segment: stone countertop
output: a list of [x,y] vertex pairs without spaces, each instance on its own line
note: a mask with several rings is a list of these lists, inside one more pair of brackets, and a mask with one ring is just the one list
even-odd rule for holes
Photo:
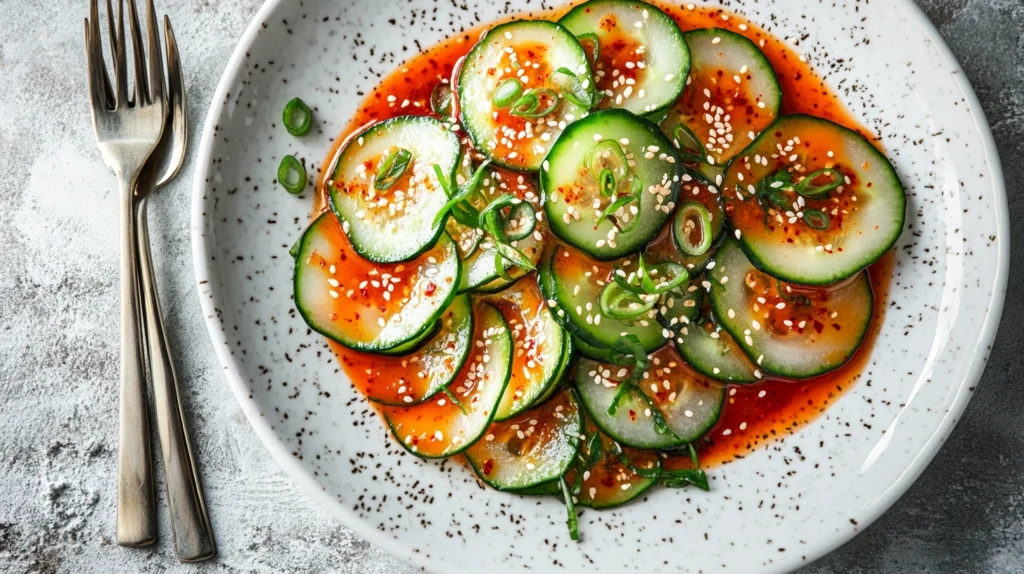
[[[116,185],[99,161],[88,119],[81,24],[86,2],[72,2],[57,15],[54,2],[0,1],[0,167],[0,384],[0,570],[46,572],[316,571],[405,573],[413,570],[357,537],[312,503],[274,462],[250,428],[221,373],[205,329],[194,282],[189,235],[192,162],[151,203],[151,225],[161,295],[218,544],[218,558],[202,565],[181,565],[173,558],[165,507],[160,507],[160,541],[151,549],[122,549],[113,543],[118,361]],[[1024,571],[1024,425],[1019,423],[1024,354],[1020,352],[1024,319],[1024,225],[1012,228],[1011,280],[999,335],[981,384],[953,434],[920,479],[882,518],[845,546],[807,568],[804,572]],[[967,71],[994,130],[1006,174],[1012,222],[1024,216],[1024,50],[1024,4],[1019,0],[919,0]],[[237,40],[260,4],[259,0],[164,2],[181,45],[190,109],[190,141],[197,142],[208,102]]]

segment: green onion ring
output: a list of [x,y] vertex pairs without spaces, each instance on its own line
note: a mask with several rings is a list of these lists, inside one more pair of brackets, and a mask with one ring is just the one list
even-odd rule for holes
[[277,178],[279,182],[285,190],[292,194],[299,194],[304,190],[307,179],[307,174],[303,165],[293,155],[286,155],[282,159],[277,172]]
[[294,136],[300,136],[304,135],[310,130],[311,124],[312,112],[305,102],[296,96],[288,102],[283,109],[282,118],[283,123],[287,131]]

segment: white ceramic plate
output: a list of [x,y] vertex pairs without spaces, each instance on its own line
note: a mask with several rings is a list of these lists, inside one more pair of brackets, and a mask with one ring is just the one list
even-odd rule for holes
[[[936,31],[912,1],[808,3],[789,0],[746,0],[731,7],[784,39],[808,35],[797,47],[839,92],[852,112],[880,135],[909,193],[907,229],[899,243],[889,311],[862,381],[813,424],[741,461],[711,470],[712,492],[654,490],[648,500],[614,511],[584,513],[582,543],[569,542],[563,506],[555,500],[518,497],[480,488],[469,471],[457,465],[419,461],[392,443],[384,427],[340,371],[321,337],[310,333],[292,306],[290,247],[303,229],[310,206],[272,184],[280,157],[291,152],[315,167],[376,78],[453,31],[496,19],[503,11],[539,7],[529,0],[452,2],[439,0],[270,1],[258,12],[228,64],[206,120],[194,184],[193,243],[196,274],[210,333],[227,377],[254,428],[276,458],[320,505],[361,535],[412,564],[431,571],[464,572],[484,564],[490,573],[533,571],[644,572],[785,570],[807,563],[850,539],[887,509],[922,472],[959,418],[982,372],[1000,316],[1007,276],[1008,218],[1002,177],[991,133],[970,85]],[[316,129],[301,140],[290,136],[279,126],[283,104],[297,94],[316,109]]]

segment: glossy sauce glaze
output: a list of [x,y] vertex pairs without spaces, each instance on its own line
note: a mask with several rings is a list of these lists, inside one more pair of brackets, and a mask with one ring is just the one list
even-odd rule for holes
[[[812,421],[864,377],[870,353],[884,318],[895,261],[891,251],[867,269],[874,295],[874,313],[869,331],[856,355],[840,369],[816,378],[800,381],[769,379],[755,385],[730,385],[721,419],[698,445],[702,466],[713,466],[741,458]],[[804,113],[828,119],[859,132],[876,145],[879,140],[847,111],[835,93],[801,56],[786,44],[745,19],[720,8],[707,6],[675,5],[655,2],[685,30],[714,27],[730,30],[753,40],[772,63],[782,89],[783,97],[780,114]],[[429,115],[431,91],[437,83],[450,78],[459,59],[467,54],[486,26],[461,33],[415,57],[384,78],[366,97],[334,144],[324,164],[328,167],[347,137],[365,124],[401,115]],[[331,342],[331,346],[349,379],[359,382],[376,359]],[[314,209],[317,214],[325,208],[323,178],[328,169],[322,169]],[[568,10],[567,6],[553,11],[528,14],[519,17],[556,19]],[[666,467],[687,467],[688,457],[670,458]]]

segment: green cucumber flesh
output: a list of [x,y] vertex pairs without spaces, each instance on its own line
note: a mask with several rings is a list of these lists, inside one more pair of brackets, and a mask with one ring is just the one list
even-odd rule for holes
[[579,449],[582,424],[580,409],[573,393],[568,388],[541,405],[503,422],[496,422],[491,425],[483,438],[466,451],[466,457],[477,474],[486,484],[500,490],[520,491],[548,483],[562,476],[574,460]]
[[725,396],[725,386],[692,372],[671,348],[667,347],[650,356],[646,376],[636,384],[637,389],[653,401],[663,415],[670,433],[657,432],[655,416],[646,403],[631,392],[622,397],[613,416],[608,413],[619,384],[631,374],[633,368],[604,364],[585,359],[578,362],[575,375],[575,380],[580,398],[590,417],[601,430],[622,444],[637,448],[652,449],[675,448],[699,439],[712,428],[720,416]]
[[[434,220],[448,200],[432,166],[438,165],[449,182],[459,162],[461,150],[457,135],[437,119],[420,116],[402,116],[376,123],[349,140],[336,157],[327,183],[330,193],[330,205],[339,219],[345,222],[353,248],[365,259],[378,262],[400,262],[412,259],[433,246],[444,229],[443,225],[434,226]],[[409,151],[411,159],[401,177],[386,189],[378,189],[378,172],[387,156],[401,149]]]
[[[540,168],[551,143],[558,138],[564,126],[584,116],[587,110],[566,99],[556,81],[556,71],[565,68],[578,76],[580,82],[592,83],[590,64],[585,52],[573,35],[560,25],[551,22],[519,20],[499,25],[487,31],[466,57],[458,76],[456,91],[458,95],[460,121],[476,148],[502,167],[519,171],[535,171]],[[499,85],[511,78],[519,82],[523,93],[531,89],[555,90],[559,102],[552,112],[537,118],[512,115],[512,107],[495,105],[494,97]]]
[[[511,332],[500,312],[491,305],[479,302],[474,304],[474,324],[473,343],[469,358],[448,388],[448,393],[434,395],[432,399],[410,407],[391,406],[382,408],[382,414],[397,441],[412,454],[425,458],[449,457],[464,451],[478,441],[485,433],[492,421],[501,397],[510,377],[513,349]],[[461,405],[451,400],[453,395]]]
[[[601,260],[612,260],[638,251],[659,233],[675,207],[681,184],[681,164],[674,146],[652,123],[623,110],[601,110],[568,126],[552,148],[544,168],[540,173],[540,185],[546,200],[544,206],[549,229],[562,240]],[[615,194],[608,196],[598,189],[599,174],[593,174],[587,167],[590,153],[607,145],[615,145],[610,142],[616,142],[630,164],[626,176],[617,178]],[[617,201],[631,196],[633,178],[638,180],[639,199],[617,209],[611,216],[601,219],[604,213],[617,206]]]
[[[675,139],[676,125],[683,124],[704,146],[704,159],[698,162],[712,168],[726,164],[778,117],[782,96],[781,88],[771,63],[754,42],[739,34],[723,29],[710,28],[689,31],[684,35],[691,52],[691,62],[689,83],[681,98],[670,108],[660,126],[669,137]],[[714,171],[708,171],[710,181],[715,181]],[[675,142],[687,147],[683,141]]]
[[[657,483],[657,478],[650,475],[661,467],[658,452],[636,449],[621,445],[595,427],[588,419],[588,428],[578,457],[585,462],[583,476],[579,478],[573,470],[566,477],[568,483],[573,486],[579,485],[579,492],[574,492],[579,506],[597,509],[606,509],[618,507],[635,500]],[[598,443],[601,451],[592,455],[590,446]],[[596,434],[599,443],[591,442]],[[645,476],[638,473],[637,469],[644,471]]]
[[546,255],[539,272],[540,278],[538,282],[549,305],[567,330],[579,340],[594,347],[612,348],[624,338],[631,335],[636,336],[645,349],[650,352],[662,346],[665,341],[662,328],[656,318],[657,313],[654,309],[647,315],[631,321],[618,320],[602,315],[599,302],[602,290],[617,269],[637,269],[637,258],[627,259],[613,263],[600,262],[573,248],[560,244],[554,246]]
[[803,287],[781,283],[756,269],[735,240],[727,240],[716,256],[715,265],[706,278],[710,300],[716,319],[759,369],[778,376],[799,379],[814,377],[839,368],[856,353],[869,329],[873,312],[873,294],[868,275],[864,272],[841,284],[828,287]]
[[673,104],[684,90],[690,65],[690,51],[682,33],[674,20],[658,8],[645,2],[625,0],[590,0],[575,7],[558,21],[576,36],[591,34],[597,37],[599,46],[594,75],[598,89],[604,95],[599,108],[621,108],[638,115],[657,113]]
[[364,357],[365,371],[363,389],[369,400],[381,404],[396,406],[408,406],[420,403],[433,397],[452,382],[468,358],[473,331],[473,312],[468,296],[460,296],[455,298],[438,321],[439,327],[426,342],[421,344],[418,349],[402,355],[390,356],[382,354],[372,355],[368,354]]
[[444,233],[432,248],[413,261],[395,264],[374,263],[361,258],[355,251],[344,232],[342,223],[330,212],[325,212],[312,223],[304,234],[295,260],[294,295],[296,306],[306,323],[314,330],[349,348],[356,350],[378,352],[397,348],[419,339],[432,328],[454,297],[460,278],[461,268],[454,242]]
[[483,299],[499,309],[512,331],[515,352],[513,359],[511,378],[496,412],[495,421],[503,421],[516,416],[534,405],[556,383],[565,350],[567,335],[548,307],[533,277],[523,277],[512,286],[496,295],[487,296]]
[[752,384],[758,382],[762,375],[728,333],[710,319],[701,324],[694,322],[676,331],[675,347],[679,354],[694,370],[703,375],[725,383],[740,384]]
[[[885,254],[899,238],[905,222],[906,200],[904,189],[893,167],[887,158],[858,133],[827,120],[805,115],[789,115],[781,118],[752,143],[730,166],[722,187],[731,224],[738,231],[744,250],[758,268],[784,281],[813,285],[832,284],[853,276]],[[805,176],[824,169],[837,171],[841,186],[819,198],[804,197],[793,189],[779,188],[781,208],[761,204],[755,195],[761,182],[776,174],[786,172],[797,183]],[[813,229],[804,217],[813,209],[827,217],[827,229]]]

